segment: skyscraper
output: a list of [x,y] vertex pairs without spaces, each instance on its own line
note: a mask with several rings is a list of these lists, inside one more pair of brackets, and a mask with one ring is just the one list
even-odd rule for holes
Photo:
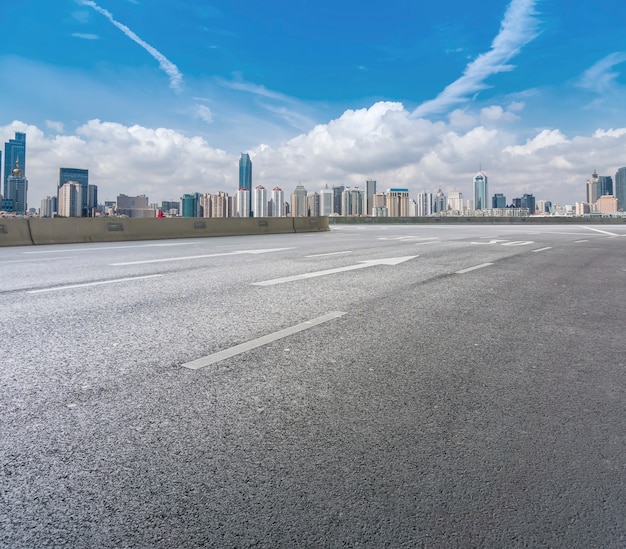
[[495,193],[492,198],[492,208],[496,209],[499,208],[506,208],[506,198],[504,194],[502,193]]
[[254,189],[252,204],[253,217],[268,217],[268,197],[267,190],[261,184]]
[[11,173],[7,178],[6,183],[6,194],[5,199],[12,201],[12,211],[20,215],[24,215],[27,211],[27,201],[28,181],[24,175],[19,162],[19,157],[16,161],[15,166]]
[[614,195],[613,190],[613,182],[611,176],[599,176],[598,179],[599,193],[599,197],[604,196],[609,196]]
[[376,180],[367,179],[365,185],[365,192],[364,199],[365,205],[363,213],[367,216],[372,215],[373,202],[373,198],[376,193]]
[[419,217],[432,215],[433,211],[433,200],[432,193],[425,190],[417,194],[417,206],[416,215]]
[[617,170],[615,177],[615,195],[618,201],[618,211],[623,211],[626,207],[626,167],[622,167]]
[[23,176],[26,174],[26,133],[15,132],[15,138],[5,143],[4,156],[3,192],[4,198],[8,198],[8,179],[11,175],[18,162]]
[[[239,162],[239,190],[244,189],[248,190],[250,196],[252,196],[252,163],[248,154],[246,153],[242,153]],[[252,210],[252,201],[249,201],[250,210],[248,215],[251,217],[253,213]]]
[[485,172],[482,170],[476,174],[473,179],[474,201],[474,209],[478,210],[489,209],[488,198],[488,178]]
[[62,168],[59,169],[59,177],[57,189],[59,189],[68,182],[79,183],[83,188],[81,196],[82,201],[81,212],[76,215],[80,217],[87,217],[90,215],[89,186],[88,169],[68,168]]
[[325,216],[330,216],[333,212],[333,191],[327,187],[320,192],[320,215]]
[[435,195],[433,199],[433,213],[439,213],[447,211],[447,200],[445,194],[440,188]]
[[249,217],[251,209],[250,202],[250,191],[245,188],[240,188],[236,194],[236,208],[235,217]]
[[284,214],[284,194],[283,190],[279,187],[275,187],[272,191],[271,196],[271,217],[282,217]]
[[306,217],[308,214],[307,201],[306,199],[307,195],[307,191],[303,185],[299,184],[295,188],[290,197],[291,211],[291,217]]
[[589,180],[587,180],[586,187],[586,198],[588,204],[594,204],[597,200],[599,196],[599,178],[598,174],[594,171],[594,172]]

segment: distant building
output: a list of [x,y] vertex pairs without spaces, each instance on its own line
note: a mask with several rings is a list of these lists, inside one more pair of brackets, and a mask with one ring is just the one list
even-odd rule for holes
[[367,179],[365,184],[364,203],[363,213],[368,216],[372,215],[373,201],[374,196],[376,193],[376,181],[371,179]]
[[231,217],[232,214],[231,209],[231,201],[229,195],[225,192],[221,191],[212,196],[211,205],[211,213],[210,217],[217,218],[224,218]]
[[620,167],[617,171],[615,175],[615,195],[617,199],[618,203],[618,211],[624,211],[626,208],[626,167]]
[[309,216],[316,217],[320,215],[320,195],[318,192],[315,192],[307,194],[307,210]]
[[338,186],[333,186],[332,190],[333,192],[333,213],[339,215],[343,215],[342,208],[342,194],[345,189],[346,188],[342,185]]
[[320,216],[330,216],[333,212],[333,191],[327,187],[320,192]]
[[489,209],[488,200],[488,178],[485,172],[481,170],[480,172],[475,175],[473,179],[474,203],[474,209],[476,210]]
[[181,198],[182,217],[202,217],[201,210],[200,197],[200,193],[185,193]]
[[462,213],[464,209],[462,192],[456,191],[451,191],[448,196],[448,202],[450,210]]
[[524,194],[521,199],[520,206],[523,209],[527,209],[530,215],[534,215],[536,210],[535,197],[531,194]]
[[163,213],[171,215],[179,215],[180,211],[180,202],[176,201],[162,201],[161,205],[161,209]]
[[387,190],[386,203],[389,217],[409,217],[411,212],[411,203],[408,189],[404,188],[391,188]]
[[306,199],[307,195],[307,191],[303,185],[300,184],[299,183],[291,194],[290,199],[290,203],[291,207],[290,209],[292,217],[306,217],[308,213],[307,203]]
[[116,213],[119,215],[123,215],[134,218],[154,217],[156,214],[155,210],[149,208],[149,202],[148,197],[144,195],[132,196],[128,196],[124,194],[117,195],[116,208]]
[[5,199],[12,200],[12,211],[19,215],[23,215],[27,213],[28,209],[27,203],[28,181],[24,175],[19,163],[19,158],[16,159],[15,167],[7,179],[7,192]]
[[270,206],[271,210],[270,215],[273,217],[283,217],[285,214],[285,206],[284,191],[280,187],[276,187],[272,189],[270,202]]
[[600,197],[605,196],[610,196],[614,195],[613,188],[613,181],[611,176],[598,176],[598,192]]
[[267,191],[264,186],[260,185],[254,188],[252,204],[252,211],[254,217],[268,217],[268,208],[269,202],[268,195]]
[[[241,153],[241,156],[239,162],[239,189],[245,189],[248,191],[250,198],[252,195],[252,163],[249,154],[245,153]],[[250,201],[249,205],[250,209],[248,215],[250,218],[253,214],[252,209],[252,204]]]
[[589,204],[594,204],[597,200],[600,195],[599,192],[599,187],[598,174],[594,171],[591,178],[586,182],[586,202]]
[[81,206],[81,215],[78,217],[89,217],[91,214],[91,210],[97,206],[97,202],[93,206],[90,205],[89,186],[89,175],[87,169],[71,168],[67,168],[61,167],[59,170],[59,178],[57,184],[57,189],[59,189],[68,182],[78,183],[83,187],[82,198],[83,202]]
[[605,214],[616,213],[618,210],[618,201],[616,197],[609,195],[604,195],[599,197],[595,204],[595,211]]
[[245,188],[240,188],[236,194],[236,202],[235,217],[249,217],[251,208],[250,205],[250,191]]
[[447,211],[447,201],[445,193],[439,188],[434,197],[433,201],[433,205],[432,209],[433,213],[441,213]]
[[48,196],[41,200],[40,211],[39,213],[40,217],[49,218],[53,217],[58,211],[58,197],[56,196],[52,197]]
[[4,154],[3,192],[3,196],[6,200],[9,196],[8,181],[16,165],[19,165],[23,176],[26,177],[26,134],[21,132],[15,132],[15,138],[10,140],[5,143]]
[[62,217],[82,217],[82,209],[84,188],[80,183],[76,182],[68,181],[58,189],[58,215]]
[[492,200],[492,208],[505,208],[506,206],[506,198],[504,194],[500,193],[497,193],[493,195]]
[[416,215],[417,217],[430,216],[433,212],[433,200],[432,193],[425,190],[417,194],[417,204]]
[[342,193],[342,203],[341,210],[343,216],[358,216],[363,215],[363,207],[364,197],[362,191],[357,188],[353,188],[347,187]]

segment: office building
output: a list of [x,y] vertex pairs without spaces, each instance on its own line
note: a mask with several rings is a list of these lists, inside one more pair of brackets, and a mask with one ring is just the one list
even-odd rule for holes
[[534,215],[536,210],[535,197],[531,194],[524,194],[521,199],[520,207],[523,209],[528,209],[530,215]]
[[299,183],[291,194],[290,199],[290,209],[292,217],[306,217],[308,212],[306,197],[307,197],[307,192],[304,186]]
[[448,202],[450,210],[452,210],[461,213],[464,211],[463,197],[461,192],[455,190],[450,192],[448,196]]
[[391,188],[387,190],[386,199],[386,205],[389,217],[409,217],[411,212],[411,205],[408,188]]
[[618,203],[618,211],[624,211],[626,208],[626,167],[620,167],[617,171],[615,175],[615,195],[617,199]]
[[488,178],[485,172],[482,170],[476,174],[473,179],[474,203],[474,209],[478,210],[489,209],[488,198]]
[[53,217],[57,214],[58,210],[58,200],[57,196],[52,197],[48,196],[41,200],[39,216],[43,218],[49,218]]
[[607,196],[614,196],[613,189],[613,181],[611,176],[598,176],[598,197]]
[[346,188],[342,185],[338,186],[332,186],[333,196],[333,213],[338,215],[342,215],[342,194],[345,189]]
[[361,190],[357,188],[345,188],[342,194],[342,203],[341,210],[343,216],[359,216],[363,214],[363,208],[364,196]]
[[84,187],[79,183],[70,181],[62,185],[58,190],[58,215],[61,217],[82,217],[82,210]]
[[71,168],[67,168],[61,167],[59,170],[59,176],[57,185],[57,189],[59,189],[68,182],[79,183],[83,188],[82,197],[83,203],[81,207],[81,213],[80,217],[89,217],[95,205],[90,208],[89,198],[89,176],[87,169]]
[[497,193],[493,195],[492,200],[492,208],[496,209],[501,208],[506,208],[507,204],[506,203],[506,198],[504,194],[500,193]]
[[447,211],[447,201],[446,196],[440,188],[435,195],[433,199],[433,207],[432,209],[433,213],[441,213]]
[[201,197],[200,193],[188,193],[184,194],[181,198],[181,207],[182,211],[181,213],[182,217],[200,217],[202,216],[200,200]]
[[269,202],[268,195],[267,191],[264,186],[260,185],[254,188],[252,204],[252,211],[254,217],[268,217],[268,208]]
[[599,197],[595,204],[594,211],[600,212],[601,214],[605,214],[616,213],[618,210],[618,202],[617,198],[611,195],[604,195]]
[[368,216],[372,215],[373,201],[374,196],[376,193],[376,180],[367,179],[365,184],[364,203],[364,214]]
[[586,183],[586,200],[588,204],[594,204],[597,200],[600,195],[599,192],[599,187],[598,174],[594,171],[592,176]]
[[417,217],[428,216],[432,214],[433,210],[433,200],[432,193],[425,190],[417,194],[417,204],[416,215]]
[[333,200],[334,194],[332,190],[327,187],[320,192],[320,216],[330,216],[333,212]]
[[17,164],[18,164],[22,172],[22,176],[26,177],[26,133],[15,132],[15,138],[5,143],[4,154],[3,192],[3,195],[6,200],[9,195],[8,188],[8,180]]
[[318,192],[315,192],[307,194],[307,210],[309,216],[316,217],[320,215],[320,195]]
[[11,173],[7,178],[6,193],[4,199],[8,206],[10,200],[12,205],[11,211],[19,215],[23,215],[27,213],[28,209],[27,203],[28,181],[25,177],[20,165],[19,158],[16,158],[15,166]]
[[211,205],[211,213],[210,217],[217,218],[224,218],[231,217],[231,201],[229,196],[226,192],[220,191],[217,194],[212,196]]
[[117,195],[116,208],[116,213],[119,215],[123,215],[134,218],[154,217],[156,215],[156,211],[150,208],[148,197],[144,195],[132,196],[128,196],[124,194]]
[[[251,197],[252,195],[252,163],[250,158],[247,153],[242,153],[239,162],[239,189],[246,189]],[[252,208],[251,200],[249,204],[250,208],[248,216],[253,216]]]

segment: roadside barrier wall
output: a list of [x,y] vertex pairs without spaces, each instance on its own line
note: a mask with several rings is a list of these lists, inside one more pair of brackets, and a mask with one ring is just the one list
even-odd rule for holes
[[284,234],[298,232],[330,231],[327,217],[302,218],[167,218],[125,218],[105,217],[102,218],[0,218],[0,246],[8,246],[95,242],[107,242],[141,240],[265,234]]

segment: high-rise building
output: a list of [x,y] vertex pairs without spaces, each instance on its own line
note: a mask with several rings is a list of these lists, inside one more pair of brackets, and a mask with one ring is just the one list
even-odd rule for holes
[[62,185],[58,190],[58,215],[62,217],[82,217],[82,210],[84,187],[79,183],[70,181]]
[[89,203],[89,184],[88,169],[69,168],[62,168],[59,169],[59,176],[57,188],[60,189],[65,184],[69,182],[74,182],[82,185],[83,189],[82,197],[83,203],[81,207],[82,212],[80,216],[82,217],[86,217],[90,216],[91,210]]
[[620,167],[617,171],[615,175],[615,195],[617,199],[618,203],[618,211],[624,211],[626,208],[626,167]]
[[504,194],[500,193],[497,193],[493,195],[492,200],[492,208],[496,209],[497,208],[506,208],[506,198]]
[[433,201],[433,213],[439,213],[447,211],[447,201],[446,196],[440,188],[435,195]]
[[282,217],[285,215],[284,210],[284,203],[285,203],[283,190],[279,187],[275,187],[272,191],[271,196],[271,217]]
[[320,192],[320,216],[330,216],[333,212],[333,191],[327,187]]
[[[252,163],[248,153],[242,153],[239,162],[239,189],[244,189],[248,190],[250,196],[252,196]],[[252,204],[250,200],[250,207],[249,216],[253,216],[252,208]]]
[[212,210],[211,213],[211,217],[218,218],[222,218],[231,217],[230,204],[231,206],[230,198],[228,194],[220,190],[216,195],[213,195],[211,203]]
[[367,217],[372,215],[373,202],[373,198],[376,193],[376,180],[367,179],[365,184],[364,203],[364,213]]
[[91,217],[93,216],[98,207],[98,186],[89,184],[87,190],[88,197],[87,204],[88,216]]
[[448,196],[448,202],[451,210],[461,213],[464,211],[463,197],[461,192],[456,190],[450,192]]
[[307,194],[307,207],[308,215],[311,216],[316,217],[320,215],[320,195],[318,192],[315,192]]
[[4,156],[3,193],[5,200],[8,196],[8,180],[17,164],[19,164],[23,176],[26,177],[26,133],[15,132],[15,138],[5,143]]
[[342,194],[345,189],[346,188],[342,185],[338,186],[333,186],[332,191],[333,189],[333,213],[339,215],[343,215],[342,208]]
[[611,176],[598,176],[598,187],[599,197],[604,196],[614,196],[613,189],[613,182]]
[[482,170],[476,174],[473,179],[474,203],[474,209],[477,210],[489,209],[488,198],[488,178],[485,172]]
[[364,193],[360,189],[347,187],[342,193],[342,203],[341,210],[343,216],[359,216],[363,214]]
[[387,190],[386,203],[389,217],[410,217],[410,198],[408,188],[391,188]]
[[154,217],[157,212],[149,207],[149,201],[147,195],[129,196],[123,194],[117,195],[116,206],[116,212],[121,215],[134,218]]
[[52,197],[48,196],[41,200],[40,210],[39,217],[51,218],[59,211],[57,206],[58,200],[56,196]]
[[617,198],[611,195],[604,195],[599,197],[594,206],[594,210],[603,214],[614,213],[618,211],[618,203]]
[[268,196],[267,191],[264,186],[260,185],[255,187],[253,195],[252,205],[253,217],[268,217]]
[[430,216],[433,212],[433,200],[432,193],[425,190],[417,194],[417,203],[416,216],[420,217],[425,216]]
[[308,213],[307,203],[306,199],[307,195],[307,192],[304,186],[299,183],[291,194],[290,199],[290,203],[291,207],[290,209],[292,217],[306,217]]
[[599,192],[599,177],[595,170],[592,176],[586,183],[586,193],[587,203],[594,204],[597,200],[600,195]]
[[528,194],[524,193],[521,199],[521,203],[520,208],[529,210],[529,215],[534,215],[536,207],[535,202],[535,198],[532,194]]
[[12,211],[19,215],[23,215],[28,211],[27,202],[28,181],[25,176],[20,166],[19,157],[16,161],[15,166],[11,173],[7,178],[7,180],[5,200],[10,200],[12,203]]
[[[200,193],[189,193],[185,194],[181,197],[182,217],[200,217]],[[147,198],[146,201],[147,204]]]
[[236,210],[235,217],[249,217],[251,208],[250,205],[250,191],[245,188],[240,188],[236,194]]

